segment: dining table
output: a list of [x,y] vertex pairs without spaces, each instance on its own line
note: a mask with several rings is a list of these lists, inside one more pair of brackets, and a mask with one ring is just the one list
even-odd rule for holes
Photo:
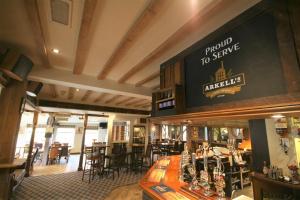
[[27,159],[25,158],[17,158],[12,161],[13,162],[0,163],[0,169],[14,169],[22,166],[25,165]]

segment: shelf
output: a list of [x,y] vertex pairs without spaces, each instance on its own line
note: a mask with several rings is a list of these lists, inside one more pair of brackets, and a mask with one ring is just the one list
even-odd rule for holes
[[169,100],[173,100],[175,97],[174,96],[172,97],[166,98],[159,100],[156,101],[156,103],[159,103],[164,102]]
[[234,180],[236,181],[232,181],[231,184],[239,183],[241,181],[239,180]]
[[242,173],[249,173],[251,171],[249,170],[244,170],[246,171],[242,171]]
[[246,181],[248,182],[244,182],[243,185],[246,185],[251,184],[251,181]]

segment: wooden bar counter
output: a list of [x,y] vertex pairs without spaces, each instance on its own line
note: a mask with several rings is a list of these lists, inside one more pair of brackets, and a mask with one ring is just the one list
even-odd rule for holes
[[[187,199],[194,200],[199,199],[193,195],[186,192],[181,188],[188,185],[188,184],[179,180],[179,170],[180,156],[169,156],[165,159],[159,160],[153,165],[140,182],[140,186],[142,187],[143,191],[143,200],[154,199],[162,200],[175,199],[180,199],[182,200]],[[166,192],[160,192],[155,188],[157,185],[157,188],[162,188],[159,186],[167,186]],[[217,199],[217,196],[215,195],[211,197],[207,197],[203,195],[201,199],[207,199],[211,200],[213,199]],[[169,158],[169,161],[165,160]]]

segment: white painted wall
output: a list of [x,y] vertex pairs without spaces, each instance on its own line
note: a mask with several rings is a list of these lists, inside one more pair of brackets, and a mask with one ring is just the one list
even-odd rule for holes
[[83,127],[79,126],[78,125],[75,129],[75,133],[74,144],[73,148],[71,149],[71,153],[80,153],[81,149],[82,138],[83,132]]
[[276,133],[274,120],[272,119],[267,119],[265,120],[266,124],[266,127],[268,143],[270,159],[271,166],[272,165],[278,166],[278,167],[283,169],[284,176],[285,175],[290,175],[290,173],[287,167],[288,164],[292,164],[293,162],[297,163],[297,159],[295,146],[294,139],[296,137],[298,137],[296,132],[290,127],[288,128],[289,132],[289,149],[287,154],[285,154],[281,146],[280,145],[280,135]]

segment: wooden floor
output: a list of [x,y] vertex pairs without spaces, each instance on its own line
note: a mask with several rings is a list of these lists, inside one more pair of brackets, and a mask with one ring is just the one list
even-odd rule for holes
[[133,184],[131,185],[119,187],[111,192],[105,199],[106,200],[141,200],[142,198],[142,191],[141,186],[140,188],[138,184]]
[[77,171],[79,162],[79,154],[73,154],[75,155],[70,155],[68,163],[66,161],[64,158],[61,158],[61,161],[57,163],[55,163],[51,165],[42,166],[40,161],[37,161],[34,165],[34,169],[32,175],[33,176],[50,175],[55,174],[59,174],[64,173]]

